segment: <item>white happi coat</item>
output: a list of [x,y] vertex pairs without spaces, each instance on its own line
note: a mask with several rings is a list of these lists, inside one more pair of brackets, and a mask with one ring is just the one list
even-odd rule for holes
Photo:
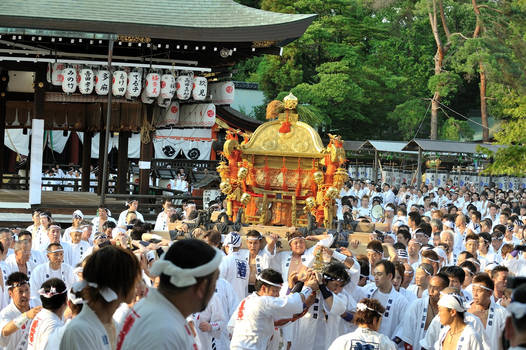
[[[420,342],[421,347],[428,349],[434,349],[434,346],[439,339],[441,330],[443,327],[440,322],[439,316],[437,314],[431,322],[426,333],[424,337]],[[485,330],[479,318],[468,312],[465,312],[464,317],[464,321],[481,336],[483,348],[485,350],[493,350],[489,345],[489,341]]]
[[[215,292],[210,300],[206,308],[203,312],[193,314],[192,316],[197,337],[198,348],[201,349],[228,350],[230,346],[230,341],[227,327],[229,320],[227,313],[223,308],[222,300],[223,296],[218,293],[217,286]],[[202,322],[207,322],[211,325],[212,329],[210,332],[204,332],[199,329],[199,324]]]
[[55,350],[59,349],[62,338],[65,330],[71,319],[68,319],[63,325],[59,327],[54,329],[49,335],[47,344],[45,348],[45,350]]
[[[458,341],[457,345],[456,350],[482,350],[484,349],[481,336],[468,324],[464,329],[461,334]],[[439,338],[434,345],[434,350],[442,350],[442,344],[449,330],[450,326],[444,326],[440,331]]]
[[367,328],[358,327],[355,331],[338,337],[330,346],[327,350],[337,350],[364,349],[387,350],[396,350],[395,343],[390,340],[387,336]]
[[284,297],[259,296],[258,294],[253,293],[243,299],[237,309],[232,316],[229,323],[229,329],[233,332],[230,350],[266,350],[267,346],[270,342],[275,330],[274,321],[282,319],[290,318],[295,314],[301,313],[303,309],[303,303],[299,293],[294,293]]
[[[246,249],[240,249],[239,251],[230,253],[222,260],[220,268],[220,276],[226,280],[231,284],[237,295],[240,301],[248,295],[248,285],[250,273],[249,257],[251,253]],[[270,260],[274,255],[270,253],[266,247],[259,251],[256,257],[256,274],[260,274],[263,269],[270,267]]]
[[71,266],[75,267],[77,264],[81,262],[90,254],[91,250],[91,245],[87,242],[81,239],[79,243],[71,243]]
[[[0,345],[5,350],[25,350],[27,347],[27,342],[29,333],[29,329],[32,320],[28,319],[17,331],[8,336],[4,336],[1,334],[1,330],[10,322],[22,314],[16,307],[12,301],[7,307],[0,311]],[[33,297],[30,301],[30,308],[36,306]]]
[[169,220],[168,216],[165,211],[163,211],[159,213],[156,220],[154,228],[154,231],[168,231],[168,224]]
[[424,338],[426,332],[425,327],[429,305],[429,297],[423,297],[409,304],[407,311],[402,319],[402,322],[395,332],[394,336],[399,338],[406,343],[413,346],[413,350],[421,350],[420,340]]
[[[406,308],[408,303],[406,298],[402,295],[396,291],[394,287],[392,287],[388,297],[387,303],[384,305],[385,310],[379,330],[379,332],[386,335],[391,339],[394,337],[395,329],[401,324],[402,320],[405,316],[404,312]],[[375,298],[379,291],[377,287],[372,287],[367,293],[367,298]]]
[[[312,304],[305,315],[291,325],[292,339],[292,343],[291,350],[303,350],[326,349],[335,338],[333,333],[329,343],[327,338],[329,325],[328,318],[329,313],[334,319],[340,317],[346,311],[347,305],[347,298],[343,295],[337,295],[333,293],[333,303],[330,309],[320,293],[318,290],[314,304]],[[337,322],[333,319],[332,325]]]
[[218,278],[216,284],[217,293],[218,293],[222,296],[221,300],[223,308],[227,313],[229,319],[237,308],[241,299],[238,298],[231,285],[229,282],[222,278]]
[[[19,272],[19,268],[16,261],[15,256],[15,254],[11,254],[13,255],[8,256],[5,261],[7,270],[7,276],[14,272]],[[35,257],[30,257],[30,258],[26,263],[27,272],[27,276],[30,277],[32,272],[36,267],[39,264]]]
[[36,296],[38,295],[38,291],[41,287],[44,282],[51,278],[58,278],[62,280],[65,284],[68,290],[76,280],[71,266],[66,264],[65,263],[61,264],[60,270],[52,270],[49,263],[39,265],[34,269],[32,274],[30,278],[31,295]]
[[95,313],[87,304],[84,304],[82,310],[72,321],[68,323],[64,331],[60,345],[60,350],[84,350],[88,349],[93,350],[111,350],[111,346],[108,334],[104,326]]
[[177,308],[156,289],[150,289],[146,297],[139,301],[133,308],[126,319],[122,328],[117,333],[117,350],[171,349],[196,349],[195,342],[186,320]]
[[32,322],[30,328],[28,342],[28,350],[45,350],[50,334],[56,329],[63,325],[63,321],[59,316],[52,312],[46,309],[42,309],[35,317]]
[[[276,258],[272,260],[272,268],[281,273],[282,275],[283,281],[288,281],[288,273],[290,265],[292,258],[292,251],[282,251],[276,255]],[[311,265],[314,259],[313,252],[316,245],[306,250],[301,257],[302,264],[308,267]]]
[[39,228],[35,231],[37,232],[32,235],[32,250],[42,251],[47,249],[48,246],[50,242],[48,237],[47,234],[47,230],[44,229],[43,226],[39,226]]
[[487,336],[487,340],[491,349],[499,350],[502,349],[502,344],[501,339],[508,314],[507,310],[503,307],[497,304],[492,300],[489,307],[485,330]]

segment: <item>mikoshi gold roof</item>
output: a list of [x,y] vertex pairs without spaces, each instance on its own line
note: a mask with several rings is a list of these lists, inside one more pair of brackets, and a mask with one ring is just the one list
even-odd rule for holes
[[281,126],[281,120],[273,120],[260,125],[253,134],[248,143],[240,145],[241,150],[244,155],[250,154],[272,156],[283,156],[313,158],[322,158],[324,147],[321,139],[318,133],[309,125],[300,121],[291,124],[291,132],[283,133],[278,132]]

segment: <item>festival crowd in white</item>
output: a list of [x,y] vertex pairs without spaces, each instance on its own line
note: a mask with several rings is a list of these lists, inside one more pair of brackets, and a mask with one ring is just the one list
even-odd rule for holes
[[[259,232],[246,226],[238,233],[235,223],[223,219],[210,227],[199,226],[196,203],[186,202],[179,209],[167,198],[154,226],[144,222],[137,199],[127,202],[128,208],[114,218],[108,208],[100,207],[96,217],[89,221],[79,209],[73,212],[71,226],[64,229],[55,222],[49,210],[34,210],[33,225],[26,228],[0,229],[0,348],[12,350],[37,349],[83,350],[88,349],[140,349],[245,350],[454,349],[487,350],[526,349],[526,283],[519,284],[526,273],[525,243],[526,191],[469,186],[458,187],[449,182],[443,187],[422,186],[418,189],[404,184],[399,188],[356,180],[345,185],[337,202],[338,231],[310,232],[292,227],[288,229],[285,241],[276,233]],[[367,242],[353,238],[353,232],[359,225],[377,224]],[[208,213],[225,211],[219,199],[212,203]],[[353,254],[365,243],[366,254]]]

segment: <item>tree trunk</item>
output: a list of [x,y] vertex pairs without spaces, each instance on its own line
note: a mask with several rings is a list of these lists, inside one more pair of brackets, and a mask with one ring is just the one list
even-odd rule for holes
[[[440,95],[437,89],[434,94],[432,101],[431,112],[431,122],[430,139],[434,140],[438,139],[438,112],[440,99]],[[442,68],[443,54],[439,46],[435,55],[435,75],[440,75]]]
[[487,112],[486,89],[486,76],[484,68],[482,64],[483,63],[479,63],[480,87],[480,100],[481,114],[482,134],[483,142],[489,142],[489,133],[488,116]]

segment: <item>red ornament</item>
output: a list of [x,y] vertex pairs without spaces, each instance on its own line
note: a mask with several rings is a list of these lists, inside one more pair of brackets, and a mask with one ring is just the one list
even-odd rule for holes
[[213,110],[208,110],[207,113],[208,117],[212,118],[214,115],[215,114]]
[[63,74],[59,74],[57,77],[57,78],[59,82],[63,82],[64,80],[64,76]]
[[165,81],[161,81],[161,88],[165,88],[166,84],[166,82]]
[[229,86],[226,87],[226,92],[230,94],[231,93],[233,92],[233,87],[229,85]]
[[177,114],[178,110],[177,106],[172,106],[171,109],[171,113],[175,114],[176,112]]
[[179,90],[180,88],[180,84],[178,81],[176,84],[176,89]]

